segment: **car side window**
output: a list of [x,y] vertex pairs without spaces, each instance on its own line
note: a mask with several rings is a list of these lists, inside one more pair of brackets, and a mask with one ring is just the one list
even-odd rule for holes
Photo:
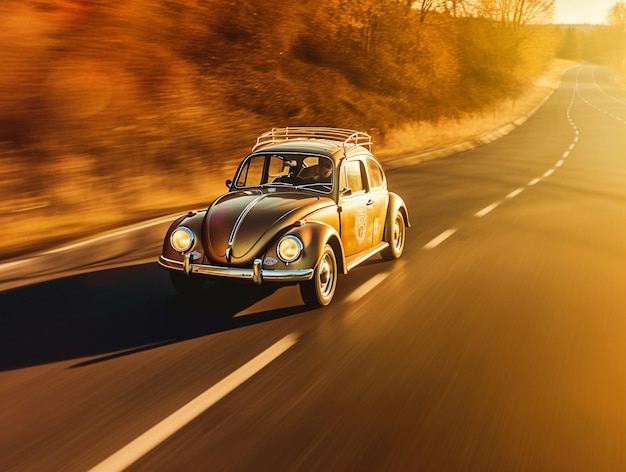
[[272,181],[277,178],[285,176],[289,173],[290,168],[287,164],[287,161],[283,160],[283,158],[279,156],[271,155],[269,163],[268,176],[268,180]]
[[256,156],[249,158],[242,168],[238,176],[236,184],[237,187],[242,187],[257,186],[261,184],[262,180],[265,160],[265,156]]
[[352,194],[365,191],[365,189],[360,161],[348,161],[343,165],[340,177],[340,189],[350,188]]
[[367,159],[367,165],[370,185],[372,189],[383,188],[385,183],[384,176],[383,172],[378,163],[372,159]]

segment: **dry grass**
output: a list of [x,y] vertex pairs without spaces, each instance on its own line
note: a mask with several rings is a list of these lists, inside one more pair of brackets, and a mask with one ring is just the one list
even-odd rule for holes
[[382,160],[404,155],[428,151],[459,142],[489,132],[515,120],[533,110],[543,102],[546,97],[557,85],[564,71],[577,63],[561,59],[557,59],[552,62],[550,69],[538,78],[533,85],[520,98],[505,100],[492,110],[485,113],[469,114],[457,119],[443,119],[437,122],[406,123],[389,133],[377,154]]

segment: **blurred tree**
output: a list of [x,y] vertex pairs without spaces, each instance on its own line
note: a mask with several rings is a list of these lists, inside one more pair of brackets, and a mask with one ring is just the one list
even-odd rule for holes
[[626,2],[618,2],[610,7],[609,11],[607,15],[607,23],[611,26],[615,26],[622,29],[624,31],[626,31]]
[[607,22],[615,39],[614,49],[615,59],[615,65],[619,70],[624,70],[626,65],[626,2],[618,2],[610,7],[607,17]]
[[486,18],[490,19],[498,25],[501,31],[500,40],[505,40],[507,45],[511,51],[517,52],[518,49],[528,37],[529,31],[528,26],[534,24],[547,23],[553,18],[555,5],[555,0],[479,0],[477,10],[480,16]]
[[426,17],[430,11],[439,6],[439,0],[420,0],[412,4],[419,9],[420,15],[419,13],[420,22],[423,23]]
[[441,7],[443,11],[447,13],[453,18],[457,18],[461,16],[468,16],[468,7],[472,0],[443,0]]
[[372,52],[375,45],[378,22],[381,12],[388,0],[330,0],[326,6],[328,15],[326,25],[333,30],[338,39],[349,48],[350,54],[356,54],[360,56],[366,56]]
[[574,27],[568,26],[566,29],[562,30],[562,37],[557,52],[557,56],[565,59],[576,60],[580,60],[582,56],[582,39],[581,37],[582,33]]

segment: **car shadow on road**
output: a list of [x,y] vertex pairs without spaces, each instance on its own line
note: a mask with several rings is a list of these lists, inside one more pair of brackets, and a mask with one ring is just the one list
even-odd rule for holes
[[298,304],[284,308],[249,313],[244,316],[235,316],[272,294],[276,289],[246,285],[225,287],[208,287],[197,300],[177,295],[171,286],[167,274],[154,263],[83,274],[0,292],[0,371],[9,370],[74,359],[94,358],[75,363],[73,367],[83,366],[191,339],[279,319],[308,311],[306,305]]

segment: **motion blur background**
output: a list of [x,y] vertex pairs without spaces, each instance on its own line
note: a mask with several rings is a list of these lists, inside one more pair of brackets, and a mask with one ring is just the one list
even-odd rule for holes
[[617,7],[609,11],[604,25],[554,25],[554,1],[498,2],[486,0],[419,1],[375,0],[232,1],[224,0],[47,0],[3,0],[0,8],[0,260],[113,227],[196,205],[203,206],[225,189],[224,183],[260,133],[277,126],[330,126],[364,130],[373,134],[377,152],[381,157],[424,150],[482,132],[514,118],[521,108],[538,104],[560,72],[574,61],[589,60],[624,70],[625,24]]

